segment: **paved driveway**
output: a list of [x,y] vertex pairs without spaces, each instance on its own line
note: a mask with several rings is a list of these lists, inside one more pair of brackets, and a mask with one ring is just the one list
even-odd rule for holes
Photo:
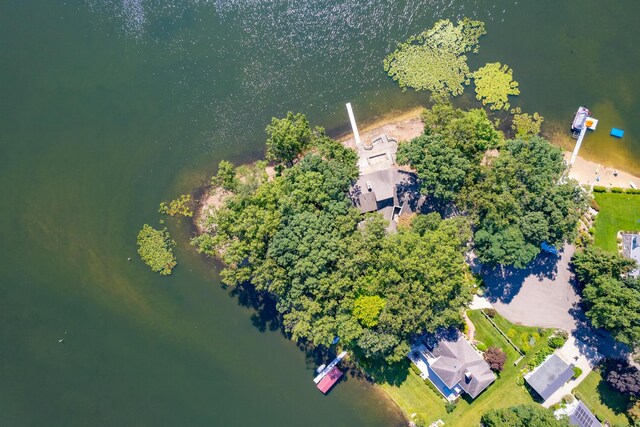
[[580,317],[581,313],[578,306],[580,299],[574,288],[573,275],[569,267],[569,263],[575,250],[574,246],[566,245],[559,257],[546,254],[539,255],[529,268],[522,270],[512,268],[487,270],[482,271],[487,289],[485,296],[499,313],[514,323],[534,326],[560,328],[570,332],[576,328],[576,316]]

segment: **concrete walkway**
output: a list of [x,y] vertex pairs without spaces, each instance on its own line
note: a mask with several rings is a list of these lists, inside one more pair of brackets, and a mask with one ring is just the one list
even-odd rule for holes
[[492,308],[492,303],[491,305],[490,301],[483,297],[477,296],[479,295],[474,295],[471,303],[469,307],[469,309],[474,310],[484,309],[488,308]]

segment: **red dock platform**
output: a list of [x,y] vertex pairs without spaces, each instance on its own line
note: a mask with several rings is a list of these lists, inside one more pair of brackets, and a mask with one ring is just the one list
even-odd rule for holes
[[334,366],[320,381],[317,385],[317,388],[325,394],[327,394],[334,384],[342,377],[343,373],[337,366]]

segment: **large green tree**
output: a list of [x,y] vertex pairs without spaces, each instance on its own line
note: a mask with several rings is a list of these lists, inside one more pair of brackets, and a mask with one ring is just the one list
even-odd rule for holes
[[597,278],[608,277],[618,278],[632,270],[636,264],[634,260],[625,257],[616,252],[608,252],[596,246],[588,246],[588,247],[575,253],[572,261],[578,280],[585,285],[594,282]]
[[424,124],[424,135],[399,146],[397,154],[398,163],[409,165],[415,169],[421,181],[421,192],[446,202],[457,201],[460,195],[475,182],[485,150],[498,147],[502,142],[502,135],[495,128],[482,109],[466,111],[455,109],[449,103],[437,103],[431,109],[425,110],[422,116]]
[[566,168],[561,150],[540,137],[533,137],[528,140],[508,140],[497,157],[482,168],[481,178],[465,200],[467,208],[477,215],[478,226],[475,236],[475,247],[480,261],[489,264],[505,264],[523,268],[538,255],[541,242],[558,245],[575,237],[577,222],[587,206],[587,196],[576,182],[564,176]]
[[635,348],[640,347],[640,280],[627,275],[636,265],[635,261],[627,258],[617,253],[610,253],[596,247],[588,247],[574,255],[573,262],[577,278],[583,286],[583,299],[586,305],[586,315],[595,327],[603,328],[611,332],[616,339]]
[[279,119],[273,118],[271,124],[266,127],[266,131],[268,135],[266,156],[268,160],[280,163],[284,163],[288,166],[292,165],[294,160],[309,146],[312,138],[312,131],[305,114],[288,112],[286,117]]
[[470,176],[470,172],[474,167],[473,163],[458,149],[448,144],[442,136],[423,135],[414,139],[407,144],[401,144],[397,152],[398,163],[411,165],[416,171],[422,183],[421,190],[424,193],[445,201],[453,201],[457,196]]

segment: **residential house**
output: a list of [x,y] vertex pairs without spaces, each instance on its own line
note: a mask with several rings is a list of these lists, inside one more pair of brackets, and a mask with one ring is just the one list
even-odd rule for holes
[[424,340],[409,353],[409,357],[416,366],[420,369],[422,378],[429,379],[445,398],[451,402],[458,398],[463,392],[468,394],[471,398],[475,398],[491,384],[495,381],[496,377],[483,357],[466,340],[462,334],[458,332],[452,337],[430,338]]

